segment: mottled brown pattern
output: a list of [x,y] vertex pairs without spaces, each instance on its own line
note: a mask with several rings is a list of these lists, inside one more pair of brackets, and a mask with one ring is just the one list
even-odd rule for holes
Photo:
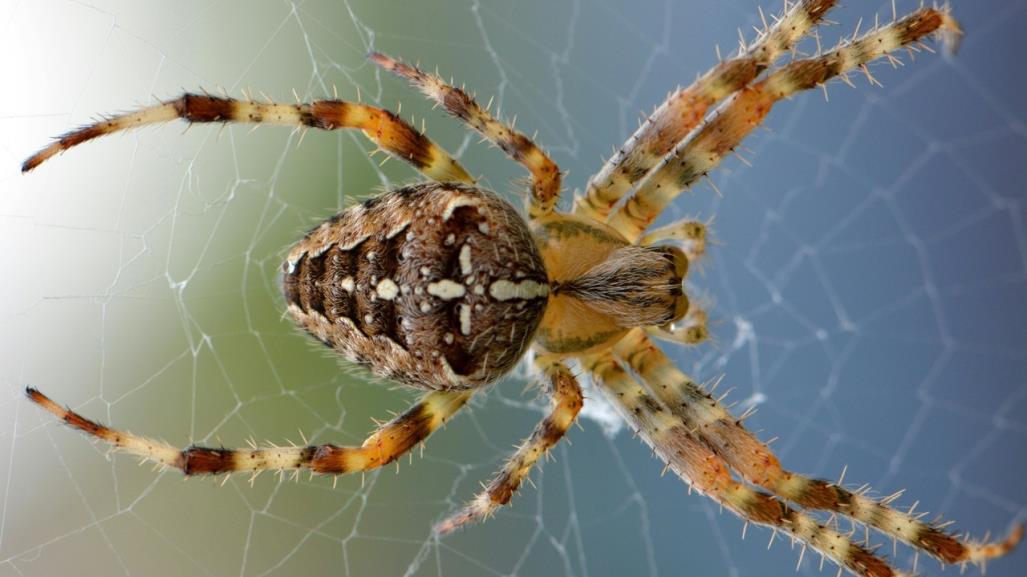
[[[596,387],[675,475],[745,520],[769,526],[861,577],[908,577],[870,549],[805,512],[811,509],[845,517],[950,563],[978,563],[1007,554],[1024,536],[1019,525],[1002,541],[983,543],[959,538],[890,505],[897,495],[880,500],[784,469],[776,455],[706,389],[673,365],[647,334],[682,344],[698,344],[708,334],[703,306],[693,306],[682,286],[690,262],[705,253],[705,224],[687,219],[641,235],[679,193],[712,170],[761,123],[776,101],[862,67],[905,46],[913,50],[928,34],[939,33],[951,48],[961,31],[946,9],[923,8],[809,58],[798,55],[777,69],[769,69],[820,22],[836,0],[785,1],[785,14],[765,21],[755,40],[665,101],[590,182],[571,215],[554,210],[562,181],[559,168],[531,139],[493,117],[465,91],[386,56],[372,53],[371,61],[403,77],[525,167],[532,175],[528,221],[497,195],[481,188],[451,156],[392,112],[364,104],[334,100],[284,104],[187,93],[174,100],[109,118],[66,134],[25,161],[24,172],[60,152],[101,135],[167,121],[278,124],[303,129],[357,128],[381,148],[420,170],[431,181],[381,193],[326,220],[293,246],[283,266],[282,289],[290,314],[310,335],[382,378],[429,391],[412,408],[381,427],[359,445],[268,446],[238,449],[192,445],[182,449],[161,441],[109,428],[61,407],[34,389],[26,390],[30,400],[70,426],[127,452],[189,475],[300,470],[332,475],[370,470],[392,462],[421,443],[456,414],[477,389],[504,376],[529,349],[552,408],[475,499],[435,527],[440,534],[488,517],[512,499],[542,457],[563,438],[581,410],[585,399],[569,364],[576,359],[592,376]],[[667,241],[685,246],[654,246]]]
[[[295,247],[284,267],[283,290],[298,323],[354,361],[370,367],[377,374],[412,386],[437,389],[476,387],[487,383],[508,371],[528,346],[546,305],[547,298],[496,300],[489,293],[489,287],[497,281],[548,283],[545,267],[523,220],[510,205],[494,194],[476,188],[456,185],[422,184],[387,192],[362,205],[357,205],[317,228]],[[428,293],[431,284],[449,280],[461,286],[466,294],[447,300]],[[393,300],[383,299],[377,289],[384,280],[395,284],[399,291]],[[459,257],[465,245],[469,247],[471,274],[465,275]],[[468,307],[471,331],[466,335],[462,329],[461,307]],[[341,277],[352,277],[352,293],[340,288]],[[459,378],[455,383],[440,361],[444,360]]]

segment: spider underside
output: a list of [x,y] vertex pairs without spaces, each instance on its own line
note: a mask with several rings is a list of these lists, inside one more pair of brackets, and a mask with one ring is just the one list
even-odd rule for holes
[[931,34],[953,42],[960,29],[945,9],[923,8],[813,56],[774,66],[822,21],[835,0],[795,1],[733,58],[722,61],[689,87],[673,92],[591,180],[568,214],[556,210],[562,176],[557,166],[532,140],[496,119],[462,90],[382,54],[371,54],[372,62],[401,76],[531,172],[528,220],[500,196],[478,187],[457,160],[390,111],[336,99],[289,105],[193,93],[72,131],[24,162],[26,172],[63,150],[104,134],[164,121],[269,123],[323,129],[358,128],[381,148],[414,166],[430,180],[382,193],[327,220],[296,243],[283,264],[283,291],[292,319],[320,341],[383,378],[427,390],[418,403],[374,432],[361,446],[322,445],[234,449],[193,446],[183,448],[109,428],[61,407],[37,390],[27,389],[30,399],[68,424],[121,449],[189,475],[307,469],[318,474],[338,475],[376,468],[398,459],[445,423],[478,391],[498,379],[529,353],[552,409],[477,497],[436,526],[441,534],[486,517],[510,501],[537,461],[563,437],[583,406],[582,391],[568,364],[578,364],[626,421],[679,478],[747,521],[771,527],[858,576],[879,577],[908,574],[891,567],[879,554],[804,511],[811,510],[844,516],[950,564],[980,563],[1008,553],[1023,536],[1017,526],[1004,541],[983,544],[953,535],[943,526],[890,507],[895,496],[878,499],[783,469],[776,456],[704,388],[674,366],[652,339],[692,345],[706,340],[706,313],[689,300],[682,287],[689,265],[703,256],[707,231],[703,222],[685,220],[646,232],[663,208],[713,169],[759,125],[776,102],[856,70],[881,57],[895,63],[894,51],[919,49]]

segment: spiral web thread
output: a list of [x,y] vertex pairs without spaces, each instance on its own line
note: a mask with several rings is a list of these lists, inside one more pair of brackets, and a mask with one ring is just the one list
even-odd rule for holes
[[[639,8],[612,1],[549,3],[470,2],[402,14],[353,0],[343,3],[198,4],[149,15],[115,3],[14,3],[0,20],[8,90],[3,93],[0,235],[5,272],[0,385],[0,575],[46,575],[73,569],[81,575],[495,575],[779,575],[799,556],[781,539],[767,552],[769,532],[743,526],[670,476],[593,396],[581,424],[512,505],[487,524],[439,541],[429,527],[469,497],[539,417],[542,406],[516,374],[492,389],[399,470],[331,481],[230,478],[224,486],[141,469],[125,456],[111,458],[22,401],[28,383],[111,425],[182,442],[302,441],[359,442],[377,419],[413,398],[341,369],[281,318],[276,273],[284,247],[355,197],[414,178],[400,162],[381,165],[358,134],[305,135],[282,130],[169,126],[89,144],[24,177],[16,171],[21,160],[50,137],[92,117],[189,89],[264,92],[282,101],[338,95],[401,110],[496,190],[513,194],[519,169],[363,60],[368,51],[381,50],[455,77],[539,140],[578,188],[667,91],[715,63],[714,43],[728,53],[738,25],[750,39],[760,19],[756,2],[659,2]],[[847,466],[846,483],[869,483],[882,496],[907,487],[899,502],[942,513],[976,536],[1026,519],[1027,308],[1022,303],[1027,285],[1027,116],[1019,34],[1027,23],[1027,1],[953,3],[968,33],[957,57],[922,54],[902,69],[874,68],[884,87],[838,85],[782,103],[741,154],[712,176],[714,181],[677,200],[662,219],[715,215],[716,244],[689,283],[711,306],[716,342],[691,350],[667,349],[694,377],[723,378],[739,411],[759,407],[750,423],[793,470],[834,478]],[[890,3],[840,7],[822,33],[825,44],[851,32],[858,18],[890,17]],[[1025,561],[1022,550],[988,567],[991,576],[1018,576]],[[819,575],[818,559],[808,555],[798,572]],[[913,553],[899,546],[894,562],[908,569]],[[920,574],[939,574],[936,562],[920,559]]]

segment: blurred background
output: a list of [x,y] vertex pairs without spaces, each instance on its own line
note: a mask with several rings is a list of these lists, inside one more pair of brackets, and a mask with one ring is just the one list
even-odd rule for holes
[[[489,187],[519,199],[522,170],[364,59],[371,48],[416,62],[468,86],[544,144],[578,189],[667,92],[716,62],[714,47],[732,51],[739,26],[750,39],[761,4],[752,0],[443,2],[174,2],[0,0],[0,108],[0,269],[0,576],[363,575],[459,576],[610,575],[771,576],[791,572],[799,553],[780,538],[768,552],[769,530],[750,528],[693,494],[615,422],[587,416],[514,502],[488,523],[436,542],[429,527],[467,499],[542,415],[522,376],[514,375],[485,393],[408,464],[360,477],[281,482],[273,475],[183,481],[177,472],[154,472],[53,422],[22,398],[29,383],[91,417],[177,443],[244,445],[245,439],[359,443],[378,419],[405,408],[416,395],[375,384],[339,363],[286,320],[277,275],[283,253],[303,232],[354,200],[417,178],[399,161],[380,166],[360,134],[311,132],[302,140],[285,128],[166,125],[92,142],[22,176],[19,163],[53,136],[96,117],[200,88],[264,94],[276,99],[360,98],[410,115]],[[716,341],[693,349],[665,348],[688,372],[703,380],[723,375],[739,412],[754,403],[760,410],[749,422],[793,470],[821,476],[872,485],[881,495],[908,488],[898,505],[943,513],[977,537],[1027,520],[1027,111],[1023,0],[953,1],[967,36],[957,57],[921,53],[901,69],[873,68],[883,87],[833,85],[780,104],[743,152],[751,167],[733,158],[712,176],[722,198],[706,183],[676,201],[663,218],[712,217],[718,242],[689,284],[711,307]],[[890,1],[851,2],[830,15],[841,24],[822,29],[826,44],[891,11]],[[988,567],[992,577],[1024,575],[1027,553],[1022,550]],[[806,555],[800,574],[820,575],[816,555]],[[938,563],[922,557],[920,574],[939,575]],[[896,564],[910,568],[912,552],[899,546]],[[918,3],[898,0],[900,13]]]

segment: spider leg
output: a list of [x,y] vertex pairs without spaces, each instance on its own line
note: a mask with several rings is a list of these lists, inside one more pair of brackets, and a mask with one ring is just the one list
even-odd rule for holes
[[808,546],[840,566],[861,577],[909,577],[907,573],[897,571],[875,553],[852,540],[851,534],[843,534],[776,498],[732,479],[729,464],[692,433],[689,427],[658,400],[652,396],[619,365],[612,355],[607,352],[583,359],[583,363],[604,395],[636,432],[667,465],[667,469],[672,471],[693,489],[709,497],[747,522],[763,525],[782,532],[802,544],[803,552]]
[[485,519],[510,500],[537,461],[561,440],[574,421],[583,404],[583,396],[578,382],[566,366],[556,360],[539,357],[535,363],[546,375],[546,391],[551,397],[552,407],[550,412],[536,427],[529,438],[524,441],[481,493],[457,512],[436,525],[436,531],[440,534],[446,534],[468,523]]
[[930,34],[939,33],[951,45],[959,32],[958,25],[945,9],[922,8],[898,20],[873,30],[859,38],[844,42],[834,49],[816,57],[794,61],[775,70],[759,82],[747,86],[725,103],[716,114],[674,147],[648,175],[632,196],[608,218],[608,223],[620,232],[630,241],[634,241],[653,221],[671,200],[717,166],[723,158],[735,149],[755,127],[759,126],[775,103],[798,92],[822,85],[831,79],[860,68],[869,74],[866,64],[884,56],[894,63],[898,61],[891,53],[905,47],[912,48]]
[[438,75],[425,73],[417,68],[380,53],[372,53],[369,58],[377,65],[406,79],[430,99],[443,106],[445,110],[465,123],[501,149],[510,157],[523,165],[531,174],[531,201],[529,207],[529,215],[534,218],[552,212],[560,192],[561,174],[557,166],[532,140],[509,125],[500,122],[463,90],[447,84]]
[[392,112],[364,104],[335,100],[322,100],[309,103],[283,104],[244,100],[200,94],[186,93],[175,99],[153,106],[111,117],[67,133],[57,138],[55,142],[25,160],[21,170],[26,173],[58,153],[94,138],[121,131],[180,118],[188,122],[259,123],[323,129],[354,128],[359,129],[378,146],[411,165],[430,178],[439,181],[474,182],[467,172],[444,150]]
[[626,335],[614,348],[615,355],[624,362],[648,385],[658,399],[715,453],[744,479],[804,508],[830,511],[851,518],[927,553],[945,563],[981,562],[1008,553],[1022,537],[1022,527],[1016,527],[1005,541],[993,543],[978,543],[960,539],[946,532],[943,527],[921,521],[922,516],[897,510],[889,506],[892,499],[875,500],[861,493],[854,493],[833,482],[806,477],[783,469],[777,457],[741,424],[743,420],[734,416],[707,391],[678,369],[641,331],[636,329]]
[[652,231],[639,239],[638,244],[642,246],[649,246],[667,241],[675,242],[681,244],[690,262],[699,261],[705,253],[708,233],[707,223],[690,219],[683,219]]
[[718,102],[749,84],[764,70],[781,56],[792,49],[798,41],[812,30],[835,4],[837,0],[802,0],[795,3],[750,45],[742,47],[738,56],[721,62],[689,86],[671,93],[590,181],[584,194],[575,199],[574,212],[602,221],[606,219],[615,204],[693,129],[702,122],[708,110]]
[[343,447],[327,444],[321,445],[233,449],[192,446],[181,449],[161,441],[109,428],[58,405],[36,389],[28,388],[26,392],[29,399],[67,424],[112,445],[116,448],[160,465],[179,469],[186,475],[234,473],[247,471],[255,474],[264,470],[291,470],[308,469],[314,473],[334,475],[370,470],[390,463],[424,440],[445,423],[465,404],[473,393],[469,391],[436,391],[426,394],[418,403],[377,430],[358,447]]

